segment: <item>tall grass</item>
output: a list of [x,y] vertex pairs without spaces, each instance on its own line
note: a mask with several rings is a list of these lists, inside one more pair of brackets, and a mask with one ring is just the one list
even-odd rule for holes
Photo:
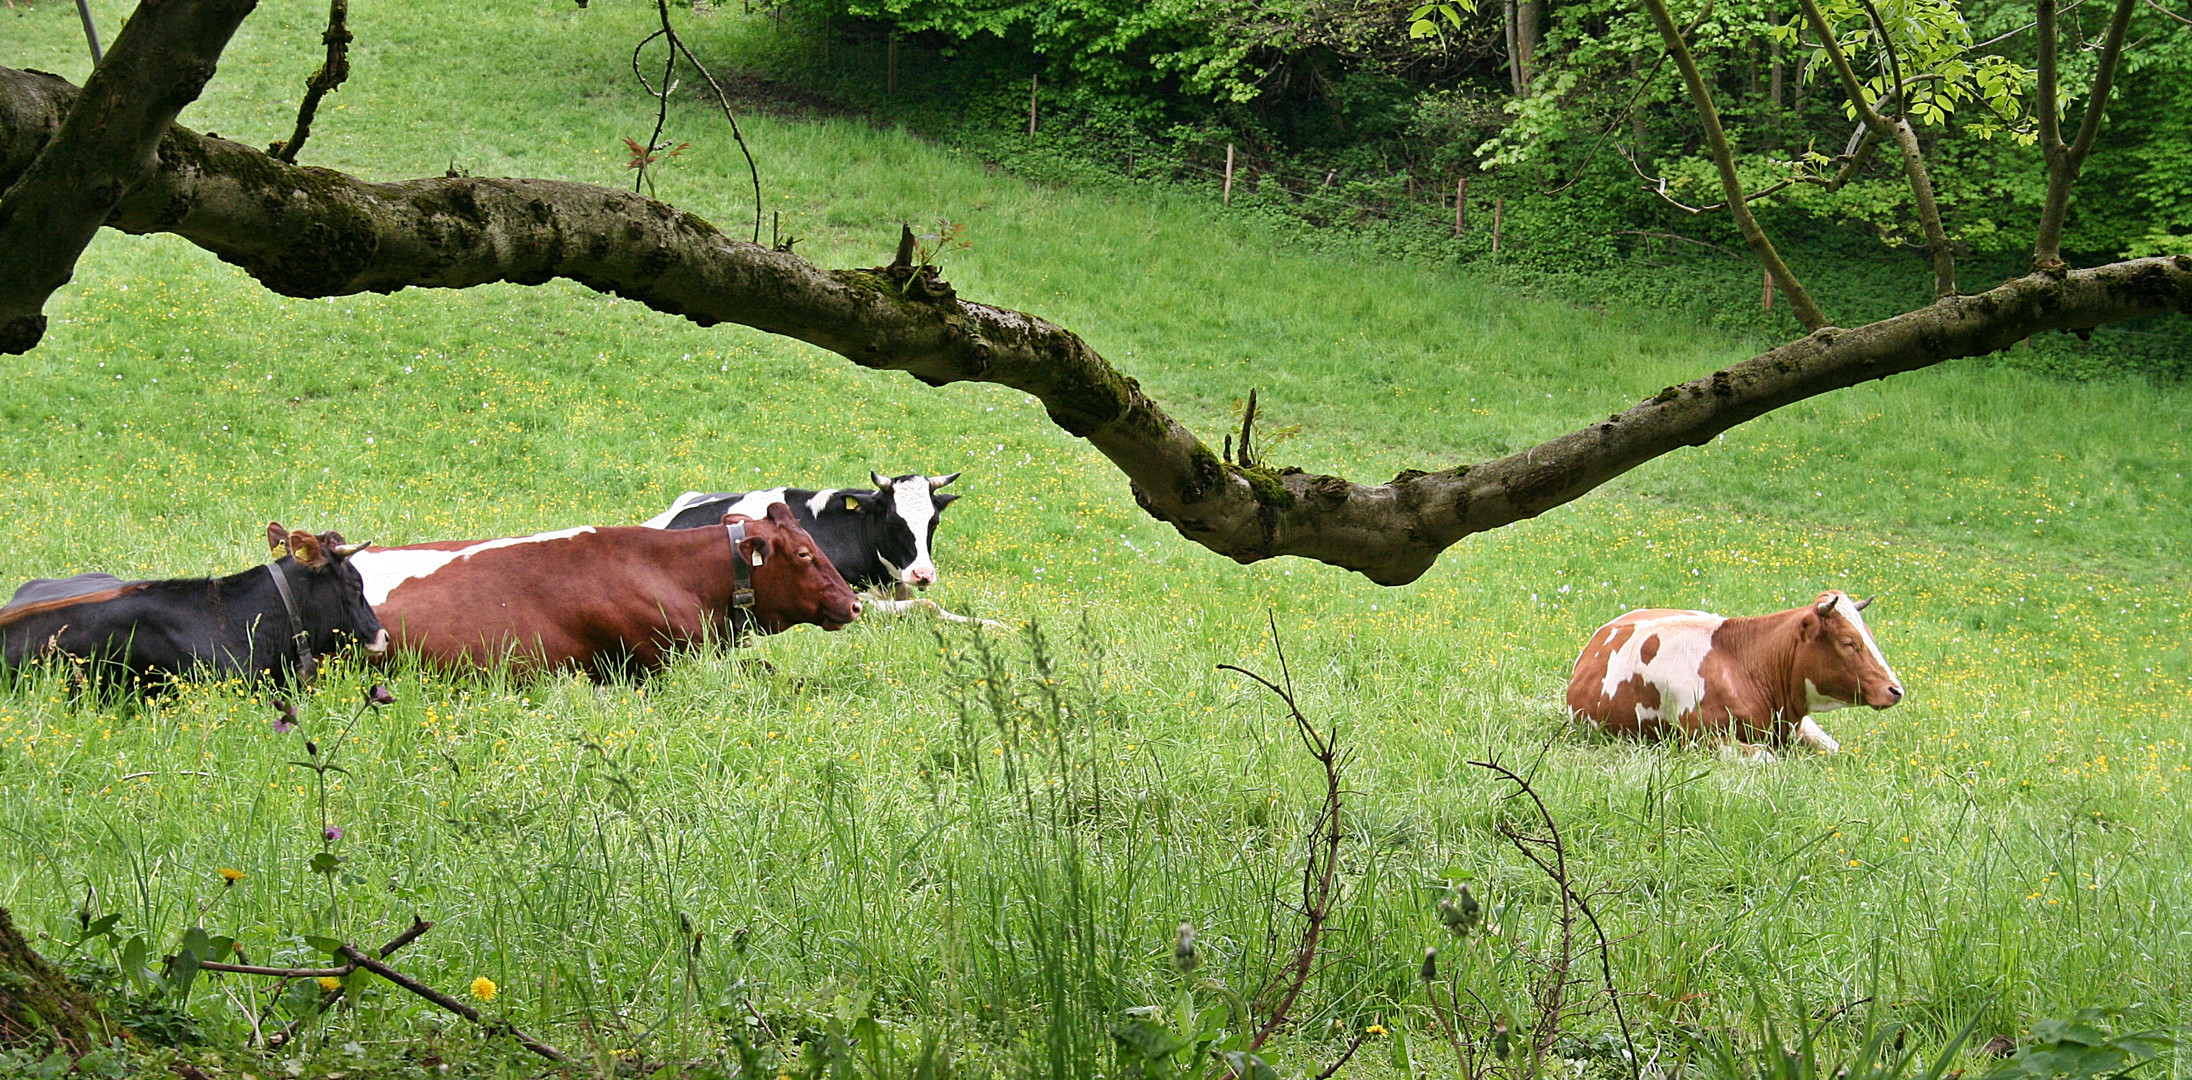
[[[1208,972],[1250,988],[1293,942],[1299,851],[1321,784],[1266,701],[1212,670],[1219,661],[1265,664],[1264,613],[1285,632],[1307,709],[1343,721],[1351,762],[1344,898],[1331,950],[1275,1057],[1310,1072],[1357,1030],[1407,1020],[1448,872],[1465,871],[1508,941],[1538,940],[1555,897],[1497,834],[1499,787],[1465,762],[1487,754],[1530,765],[1615,941],[1614,966],[1648,1040],[1753,1023],[1753,1001],[1878,1002],[1934,1047],[1975,1016],[1988,1037],[2100,1003],[2163,1025],[2187,1020],[2192,664],[2185,602],[2187,394],[2139,383],[2060,384],[1981,364],[1951,364],[1790,408],[1648,467],[1571,507],[1456,547],[1423,581],[1395,590],[1291,559],[1241,568],[1192,546],[1137,511],[1119,477],[1020,395],[992,387],[922,388],[774,338],[683,324],[565,284],[298,302],[272,296],[186,244],[106,235],[56,302],[49,341],[0,375],[0,580],[102,569],[131,575],[226,573],[256,560],[266,519],[396,543],[643,520],[684,489],[857,482],[868,470],[967,471],[941,533],[942,601],[1052,633],[1048,676],[1018,637],[985,645],[889,621],[699,653],[642,686],[389,674],[400,701],[360,721],[330,792],[345,868],[330,919],[310,777],[290,764],[366,677],[333,671],[299,732],[278,736],[251,695],[217,686],[111,709],[33,679],[0,694],[0,900],[64,954],[84,904],[161,943],[206,914],[262,959],[308,960],[307,933],[383,940],[421,913],[439,924],[401,962],[446,990],[485,975],[501,988],[492,1010],[598,1062],[710,1060],[740,1038],[878,1023],[909,1057],[933,1036],[970,1075],[1109,1070],[1106,1025],[1125,1007],[1179,1011],[1172,928],[1196,925]],[[1305,252],[1188,197],[1038,187],[865,122],[753,118],[771,201],[818,262],[873,265],[905,220],[967,219],[977,246],[944,268],[963,294],[1030,309],[1079,330],[1194,426],[1216,433],[1253,386],[1273,423],[1305,425],[1273,457],[1365,478],[1522,447],[1745,354],[1743,344],[1647,312],[1567,308],[1421,268]],[[355,78],[325,107],[306,160],[386,179],[459,168],[624,183],[618,139],[652,120],[624,65],[646,10],[508,3],[360,8]],[[1796,604],[1830,585],[1883,594],[1874,627],[1912,696],[1895,710],[1826,716],[1849,752],[1752,770],[1682,749],[1587,740],[1563,726],[1559,690],[1579,642],[1606,617],[1648,603],[1750,613]],[[272,2],[252,18],[187,123],[238,138],[278,138],[313,63],[314,5]],[[519,1066],[411,999],[373,992],[308,1039],[315,1062],[416,1052]],[[742,165],[696,107],[672,112],[686,155],[659,179],[665,196],[726,223],[744,216]],[[73,9],[53,1],[0,16],[0,63],[84,75]],[[201,981],[188,1007],[220,1042],[242,1041],[252,1020],[238,980]],[[1395,1068],[1373,1044],[1346,1075]]]

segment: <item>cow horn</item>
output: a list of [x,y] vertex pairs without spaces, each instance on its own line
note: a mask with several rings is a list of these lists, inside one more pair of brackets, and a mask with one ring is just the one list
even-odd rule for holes
[[1868,597],[1861,601],[1855,603],[1855,609],[1859,611],[1863,611],[1877,599],[1877,593],[1874,596]]
[[871,469],[871,481],[878,490],[887,491],[891,489],[892,480]]
[[928,483],[932,492],[950,484],[962,474],[954,471],[954,473],[938,477],[934,476],[928,478]]
[[370,546],[370,542],[360,542],[358,543],[345,543],[333,545],[329,550],[338,558],[347,558]]

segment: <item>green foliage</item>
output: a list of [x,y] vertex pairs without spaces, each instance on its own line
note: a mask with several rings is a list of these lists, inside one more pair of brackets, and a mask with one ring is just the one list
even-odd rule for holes
[[2166,1030],[2156,1029],[2114,1034],[2108,1029],[2113,1018],[2101,1009],[2086,1009],[2071,1019],[2049,1019],[2034,1023],[2031,1039],[2008,1061],[1984,1075],[1986,1080],[2091,1080],[2126,1077],[2133,1069],[2162,1057],[2176,1045],[2176,1039]]

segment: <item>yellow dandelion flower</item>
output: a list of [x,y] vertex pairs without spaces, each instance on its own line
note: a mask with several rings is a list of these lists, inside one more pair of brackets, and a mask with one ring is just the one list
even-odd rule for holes
[[231,867],[220,867],[217,872],[228,886],[247,877],[244,871]]
[[1373,1024],[1366,1029],[1368,1034],[1374,1036],[1382,1036],[1388,1034],[1388,1030],[1383,1025]]
[[483,975],[475,978],[469,985],[469,992],[472,997],[483,1002],[492,1002],[497,997],[498,991],[497,985],[491,980]]
[[323,991],[334,992],[340,988],[341,982],[339,978],[328,976],[323,976],[316,979],[317,984]]

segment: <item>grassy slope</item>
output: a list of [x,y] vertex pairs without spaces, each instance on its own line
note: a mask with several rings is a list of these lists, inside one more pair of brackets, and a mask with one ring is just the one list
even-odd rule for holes
[[[1261,616],[1275,611],[1317,713],[1349,719],[1363,879],[1344,966],[1315,996],[1316,1020],[1364,1021],[1400,992],[1434,925],[1416,884],[1457,863],[1482,875],[1520,933],[1542,913],[1542,891],[1490,834],[1492,789],[1464,760],[1490,752],[1533,759],[1623,933],[1623,983],[1651,992],[1649,1016],[1727,1021],[1770,986],[1819,1000],[1867,993],[1866,956],[1882,947],[1888,1001],[1924,1020],[1994,1001],[1993,1029],[2095,1002],[2186,1020],[2187,782],[2186,437],[2192,394],[2137,385],[2066,385],[1955,364],[1798,406],[1645,468],[1586,501],[1455,549],[1422,582],[1392,591],[1293,560],[1235,568],[1137,514],[1118,477],[1016,393],[972,386],[934,391],[746,331],[704,331],[565,285],[297,302],[274,297],[185,244],[105,235],[80,267],[45,346],[0,372],[0,580],[71,572],[212,573],[248,564],[266,518],[396,542],[642,519],[684,488],[856,480],[869,467],[968,472],[946,527],[943,600],[998,615],[1091,625],[1108,652],[1098,748],[1126,808],[1098,875],[1131,1003],[1163,997],[1159,944],[1179,917],[1196,919],[1223,971],[1253,958],[1309,781],[1266,705],[1210,669],[1221,660],[1269,661]],[[814,1007],[866,987],[913,1019],[1013,1038],[967,1018],[1025,1005],[947,882],[1015,879],[926,776],[959,731],[925,630],[882,624],[764,642],[773,675],[703,658],[640,693],[404,681],[400,706],[361,725],[336,803],[353,863],[340,928],[365,938],[419,910],[444,921],[413,962],[448,982],[493,974],[513,1015],[574,1040],[570,1011],[629,1000],[631,1017],[671,1020],[653,1046],[697,1040],[671,960],[676,907],[718,940],[696,994],[750,978],[771,1007]],[[1363,478],[1519,448],[1742,355],[1736,344],[1638,313],[1587,313],[1408,268],[1293,253],[1195,201],[1038,188],[860,122],[791,123],[748,120],[772,202],[812,259],[841,265],[882,259],[898,220],[965,219],[977,246],[947,267],[963,294],[1036,311],[1080,331],[1191,423],[1214,434],[1253,385],[1272,423],[1306,425],[1274,455]],[[296,750],[230,694],[197,691],[147,712],[98,712],[34,687],[0,699],[0,901],[57,930],[88,882],[133,924],[170,937],[224,864],[251,872],[218,914],[262,951],[326,925]],[[379,178],[470,170],[624,183],[619,137],[644,138],[652,111],[620,75],[645,19],[638,5],[380,5],[357,12],[356,76],[324,113],[305,159]],[[1852,753],[1752,771],[1679,750],[1600,745],[1561,735],[1557,699],[1574,647],[1598,621],[1643,602],[1753,611],[1787,606],[1831,585],[1884,593],[1878,630],[1914,697],[1895,711],[1828,718]],[[255,14],[187,124],[261,142],[284,132],[316,38],[311,5],[279,2]],[[678,109],[672,132],[696,147],[663,178],[663,195],[735,229],[746,179],[704,113]],[[73,10],[53,0],[0,18],[0,63],[84,74]],[[410,1022],[371,1010],[354,1022],[368,1039]]]

